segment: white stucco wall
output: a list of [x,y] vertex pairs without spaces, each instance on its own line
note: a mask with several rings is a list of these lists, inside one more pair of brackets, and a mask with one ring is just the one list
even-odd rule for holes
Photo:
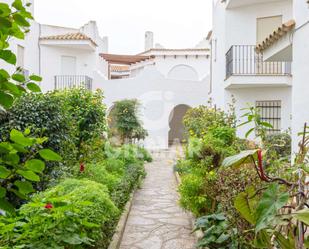
[[[38,41],[39,33],[39,24],[33,21],[31,21],[31,25],[30,32],[25,36],[25,40],[21,40],[14,38],[13,37],[10,41],[10,50],[17,55],[17,46],[19,45],[23,47],[24,47],[24,69],[28,70],[32,74],[39,74],[39,63],[38,65],[39,57],[39,45]],[[0,68],[7,70],[11,73],[15,72],[16,68],[17,67],[13,65],[9,65],[2,60],[0,60]]]
[[148,130],[149,134],[148,138],[144,141],[145,146],[152,149],[164,149],[168,148],[169,118],[174,107],[180,104],[185,104],[192,107],[207,103],[207,80],[201,81],[191,81],[166,79],[154,66],[149,66],[140,74],[133,78],[117,80],[105,80],[94,86],[95,89],[99,88],[103,89],[105,96],[105,102],[109,108],[112,106],[114,101],[125,99],[136,99],[140,100],[142,107],[141,117],[145,127]]
[[[201,80],[205,78],[209,73],[209,63],[210,59],[205,56],[200,55],[199,57],[191,56],[186,57],[184,56],[178,56],[175,58],[172,56],[168,56],[164,58],[163,56],[159,56],[155,58],[155,62],[157,70],[167,78],[171,77],[173,79],[179,79],[183,78],[184,79]],[[195,76],[186,70],[178,70],[171,73],[171,71],[177,66],[187,66],[187,68],[191,68],[191,70],[195,71],[196,75]]]
[[[260,88],[235,89],[231,89],[226,91],[225,96],[225,106],[227,110],[228,104],[232,103],[232,96],[236,99],[235,109],[239,124],[247,120],[241,117],[246,111],[240,110],[249,106],[247,105],[255,106],[256,101],[274,101],[281,100],[281,130],[284,131],[288,130],[291,126],[291,87],[270,87],[264,88],[258,87]],[[246,133],[253,125],[245,125],[237,128],[237,133],[240,137],[244,138]],[[251,135],[250,139],[254,139],[254,135]]]
[[71,56],[76,58],[76,69],[77,75],[85,75],[93,78],[93,72],[96,68],[96,57],[98,56],[96,53],[86,50],[69,48],[69,47],[64,48],[56,46],[41,45],[41,75],[43,78],[41,85],[43,91],[48,91],[54,89],[54,76],[58,75],[62,75],[61,70],[61,56]]
[[309,123],[309,100],[308,96],[309,90],[308,78],[309,58],[309,39],[308,41],[309,33],[309,10],[308,5],[306,1],[302,1],[294,0],[294,17],[296,21],[296,30],[293,36],[293,76],[292,105],[293,120],[292,121],[293,147],[293,152],[298,152],[298,147],[299,137],[297,133],[302,131],[305,122]]
[[[290,84],[290,79],[286,78],[286,84],[279,84],[281,78],[277,76],[270,76],[266,77],[260,76],[233,76],[235,82],[235,77],[239,79],[242,78],[242,86],[238,87],[235,85],[237,89],[226,89],[227,85],[226,76],[226,54],[232,45],[255,45],[257,38],[257,31],[256,26],[257,18],[282,15],[283,22],[287,21],[293,18],[292,7],[292,0],[284,0],[275,2],[266,2],[259,4],[252,4],[236,8],[226,9],[224,3],[217,1],[213,10],[213,29],[211,45],[212,62],[211,81],[211,93],[208,95],[213,99],[213,103],[217,105],[217,107],[226,109],[231,100],[231,94],[233,94],[236,100],[236,113],[239,118],[241,115],[240,109],[246,107],[247,102],[254,104],[258,100],[282,100],[282,130],[288,129],[291,125],[291,88],[286,86]],[[238,134],[243,137],[248,128],[246,126],[239,128]],[[253,82],[262,82],[260,87],[256,84],[250,84]],[[233,81],[230,77],[229,81]],[[249,83],[246,85],[246,80]]]

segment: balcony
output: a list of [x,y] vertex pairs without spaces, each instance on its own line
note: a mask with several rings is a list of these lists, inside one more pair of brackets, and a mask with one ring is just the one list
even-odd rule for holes
[[291,66],[291,62],[273,61],[264,61],[263,55],[256,53],[254,45],[233,45],[226,54],[226,87],[249,86],[279,86],[283,85],[290,86]]
[[55,76],[55,90],[60,90],[73,88],[77,88],[81,87],[90,90],[92,90],[92,78],[89,77],[84,75],[59,75]]

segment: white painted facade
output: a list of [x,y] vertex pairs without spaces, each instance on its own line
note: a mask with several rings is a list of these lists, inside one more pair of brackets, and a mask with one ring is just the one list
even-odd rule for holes
[[[31,31],[27,36],[25,41],[13,40],[11,44],[12,50],[17,53],[17,50],[23,51],[23,56],[17,60],[24,62],[20,66],[27,70],[31,73],[41,75],[43,79],[40,86],[44,92],[63,87],[63,83],[68,87],[75,83],[83,81],[87,82],[91,80],[91,89],[103,89],[107,106],[111,107],[114,101],[125,99],[139,99],[142,105],[142,120],[150,135],[144,143],[148,148],[159,149],[167,149],[169,144],[170,122],[173,118],[173,109],[179,105],[192,107],[207,103],[207,92],[209,80],[209,58],[208,41],[204,39],[195,48],[187,49],[164,49],[161,45],[157,45],[157,49],[153,48],[154,41],[152,32],[147,32],[145,36],[145,46],[147,50],[142,55],[153,56],[153,59],[130,65],[130,78],[108,81],[108,63],[99,55],[108,51],[108,38],[101,38],[95,22],[91,21],[79,29],[48,25],[43,25],[32,21]],[[68,39],[66,35],[80,33],[92,39]],[[10,66],[9,70],[13,72],[16,68]],[[176,130],[182,125],[177,124]],[[173,131],[177,135],[180,131]]]
[[195,80],[197,81],[205,79],[209,74],[210,67],[209,66],[210,50],[206,47],[198,49],[197,48],[187,49],[152,49],[140,54],[143,55],[150,56],[154,56],[153,62],[154,62],[156,68],[164,77],[172,79],[181,80]]
[[[44,92],[55,89],[55,77],[60,75],[63,82],[70,83],[76,80],[82,83],[88,78],[90,83],[96,80],[100,81],[107,78],[107,64],[100,58],[99,53],[107,52],[108,46],[108,41],[106,37],[101,38],[95,21],[91,21],[80,28],[73,28],[61,27],[50,25],[44,25],[31,20],[30,32],[26,36],[25,40],[12,39],[10,42],[10,48],[17,56],[17,61],[23,65],[16,65],[23,68],[27,74],[36,74],[42,76],[43,80],[40,84]],[[81,33],[93,40],[95,44],[87,40],[59,40],[55,39],[43,40],[40,38],[45,37],[70,34],[68,33]],[[72,62],[71,70],[66,70],[63,62],[65,57],[70,57]],[[8,70],[12,73],[16,70],[16,66],[6,65],[0,60],[0,67]],[[4,2],[11,4],[14,0],[5,0]],[[33,0],[30,9],[33,15]],[[63,78],[62,75],[68,75]]]
[[94,88],[101,88],[104,90],[105,98],[105,102],[110,110],[111,109],[115,101],[125,99],[138,99],[141,104],[141,119],[144,124],[145,129],[148,131],[149,135],[143,143],[144,146],[150,149],[167,149],[169,145],[169,133],[171,129],[170,122],[173,117],[173,112],[174,108],[180,105],[186,105],[191,107],[195,107],[202,104],[207,104],[207,98],[208,80],[207,78],[201,81],[168,79],[161,74],[154,65],[148,66],[136,76],[126,79],[105,80],[94,86]]
[[141,117],[145,127],[149,134],[146,140],[143,142],[144,146],[150,149],[167,149],[173,137],[180,134],[182,116],[177,118],[176,124],[171,125],[171,121],[177,114],[174,115],[175,108],[180,106],[195,107],[203,104],[207,104],[207,90],[209,86],[210,58],[210,52],[208,48],[208,41],[204,40],[198,44],[198,47],[186,49],[165,49],[160,44],[160,48],[153,48],[154,38],[153,33],[148,31],[145,35],[145,46],[148,50],[138,55],[152,57],[150,59],[130,65],[130,77],[125,79],[117,79],[104,81],[94,88],[103,88],[105,95],[105,101],[110,109],[115,101],[125,99],[138,99],[142,107],[142,113]]
[[294,29],[289,32],[263,51],[265,58],[269,61],[278,60],[284,60],[292,58],[293,62],[292,75],[292,119],[293,152],[298,152],[298,143],[300,139],[298,133],[302,131],[305,123],[309,124],[309,101],[308,95],[309,89],[309,85],[307,81],[308,76],[309,60],[309,4],[304,0],[293,0],[293,15],[292,19],[294,19],[296,24]]
[[[292,0],[231,0],[223,1],[219,0],[214,2],[213,9],[213,27],[211,39],[211,77],[210,82],[209,95],[213,102],[220,108],[227,109],[233,97],[236,101],[236,114],[239,119],[239,122],[243,121],[240,117],[244,113],[241,109],[246,107],[249,104],[256,105],[257,101],[281,101],[281,114],[280,129],[285,130],[291,127],[291,94],[292,90],[291,67],[289,62],[277,62],[274,64],[265,64],[262,59],[255,52],[259,31],[257,25],[258,20],[269,17],[281,16],[282,22],[286,22],[293,17],[292,4]],[[243,126],[238,129],[238,135],[242,137],[251,127],[247,126]]]

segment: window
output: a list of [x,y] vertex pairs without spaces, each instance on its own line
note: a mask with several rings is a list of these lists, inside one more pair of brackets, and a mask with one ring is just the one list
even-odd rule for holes
[[262,121],[270,123],[273,127],[273,128],[268,129],[267,133],[270,134],[275,134],[280,132],[281,130],[281,102],[282,101],[279,100],[275,101],[257,101],[256,103],[256,107],[259,111],[261,118]]
[[19,45],[17,45],[17,60],[16,64],[18,68],[19,67],[23,69],[24,69],[24,58],[25,48],[23,46]]
[[269,17],[257,18],[257,44],[259,44],[262,42],[279,27],[282,25],[282,16],[271,16],[273,17]]

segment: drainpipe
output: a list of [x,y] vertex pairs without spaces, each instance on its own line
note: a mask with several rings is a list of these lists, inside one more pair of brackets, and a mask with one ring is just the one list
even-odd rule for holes
[[42,34],[41,29],[41,24],[39,24],[39,32],[38,43],[39,57],[39,74],[41,77],[41,47],[40,42],[41,32]]

